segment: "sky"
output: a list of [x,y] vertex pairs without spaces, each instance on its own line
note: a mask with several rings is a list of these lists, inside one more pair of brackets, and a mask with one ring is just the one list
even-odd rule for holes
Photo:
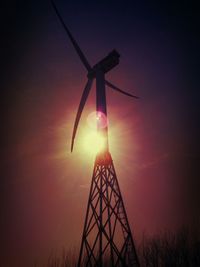
[[[187,224],[196,237],[199,223],[199,181],[198,168],[199,156],[198,152],[199,136],[198,118],[199,102],[199,29],[197,9],[191,1],[156,2],[151,1],[66,1],[57,0],[56,5],[92,66],[115,48],[121,55],[119,65],[107,74],[107,78],[122,89],[139,96],[140,100],[135,100],[108,89],[107,94],[110,148],[135,241],[138,246],[144,233],[152,236],[168,229],[173,231]],[[83,138],[90,130],[86,119],[95,109],[95,83],[87,102],[78,130],[73,153],[69,152],[73,125],[80,98],[87,79],[87,74],[60,23],[49,1],[43,1],[22,1],[5,3],[3,7],[2,25],[1,74],[1,151],[2,155],[0,189],[1,210],[0,225],[3,266],[30,266],[35,261],[41,262],[46,260],[51,253],[59,253],[64,247],[66,250],[79,248],[94,161],[94,157],[83,146]]]

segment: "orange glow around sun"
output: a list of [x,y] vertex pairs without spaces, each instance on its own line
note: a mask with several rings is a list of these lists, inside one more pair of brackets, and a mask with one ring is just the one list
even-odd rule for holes
[[92,155],[95,155],[103,150],[105,146],[105,141],[103,137],[96,131],[88,129],[88,131],[85,131],[85,132],[83,136],[82,142],[85,153],[86,152]]
[[90,155],[94,156],[98,153],[104,150],[106,144],[106,140],[105,139],[101,134],[101,133],[97,131],[97,124],[100,129],[107,127],[108,124],[107,119],[107,118],[103,113],[99,112],[91,112],[87,117],[87,123],[86,127],[82,133],[81,143],[83,147],[84,152],[89,156]]
[[[56,129],[57,138],[58,142],[56,144],[55,151],[51,157],[62,162],[73,164],[77,164],[77,162],[83,162],[84,166],[88,164],[90,166],[92,165],[96,155],[104,149],[104,144],[107,144],[103,136],[101,136],[101,130],[99,133],[97,130],[97,122],[99,114],[94,111],[89,111],[84,113],[79,126],[75,140],[74,149],[72,154],[70,150],[71,142],[71,137],[72,129],[74,121],[74,116],[70,116],[66,119],[60,121],[58,126]],[[124,159],[128,160],[130,154],[130,158],[135,160],[136,150],[138,150],[138,146],[135,137],[135,130],[130,123],[127,123],[125,119],[119,117],[118,113],[114,110],[112,113],[115,115],[110,116],[109,122],[105,120],[108,123],[102,124],[108,127],[108,144],[109,151],[112,155],[113,159],[115,160],[116,164],[120,164],[121,160]]]

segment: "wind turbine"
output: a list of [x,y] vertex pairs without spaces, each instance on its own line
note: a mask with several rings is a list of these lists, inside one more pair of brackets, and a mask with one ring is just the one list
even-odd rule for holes
[[[105,74],[115,67],[115,66],[119,64],[119,60],[120,54],[115,50],[111,51],[107,56],[97,63],[92,67],[76,41],[72,35],[70,31],[64,22],[56,6],[52,0],[53,6],[57,15],[60,20],[78,55],[80,59],[87,71],[87,82],[83,91],[81,99],[75,121],[73,130],[71,146],[71,151],[73,151],[75,137],[82,112],[89,94],[92,87],[93,80],[96,79],[96,105],[97,117],[99,112],[103,114],[107,117],[106,93],[105,89],[106,85],[114,90],[133,98],[138,98],[137,96],[133,95],[122,90],[107,80],[105,78]],[[100,126],[100,123],[97,119],[97,130],[103,132],[104,138],[106,138],[106,143],[105,150],[108,151],[108,129],[106,126],[103,130]]]
[[[120,54],[115,50],[111,51],[108,55],[93,66],[91,66],[88,60],[63,20],[54,2],[52,1],[53,7],[73,46],[87,72],[87,82],[83,91],[82,95],[76,116],[73,131],[71,145],[71,151],[72,153],[77,130],[83,109],[92,87],[93,80],[96,79],[96,99],[97,131],[103,136],[104,142],[104,147],[97,156],[95,162],[93,174],[85,221],[81,245],[78,264],[78,267],[85,266],[93,266],[104,267],[105,261],[109,259],[109,266],[120,266],[122,267],[139,266],[139,263],[126,213],[115,171],[112,159],[109,152],[108,139],[108,125],[102,126],[101,122],[102,116],[107,119],[106,86],[130,97],[137,98],[138,97],[124,91],[105,79],[105,74],[114,68],[119,62]],[[120,227],[122,242],[119,244],[117,235]]]

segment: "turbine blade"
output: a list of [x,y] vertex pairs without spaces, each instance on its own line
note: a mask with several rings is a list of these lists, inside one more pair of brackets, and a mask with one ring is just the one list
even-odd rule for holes
[[81,115],[87,99],[92,86],[93,79],[88,79],[87,83],[84,89],[81,99],[78,110],[75,121],[73,130],[71,146],[71,153],[73,150],[74,142],[77,130]]
[[86,67],[87,71],[90,71],[91,69],[91,67],[89,63],[79,46],[69,30],[63,20],[54,2],[51,0],[53,7],[60,21],[64,28],[67,33],[67,34],[71,41],[80,59],[85,67]]
[[111,83],[109,81],[105,80],[106,85],[115,90],[123,94],[134,98],[139,99],[139,97],[126,92],[120,89]]

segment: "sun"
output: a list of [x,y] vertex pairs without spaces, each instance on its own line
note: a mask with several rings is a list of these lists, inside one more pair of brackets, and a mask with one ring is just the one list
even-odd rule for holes
[[83,146],[85,151],[91,155],[95,155],[103,150],[105,146],[105,141],[101,134],[96,131],[90,131],[86,133],[85,133],[83,137]]

